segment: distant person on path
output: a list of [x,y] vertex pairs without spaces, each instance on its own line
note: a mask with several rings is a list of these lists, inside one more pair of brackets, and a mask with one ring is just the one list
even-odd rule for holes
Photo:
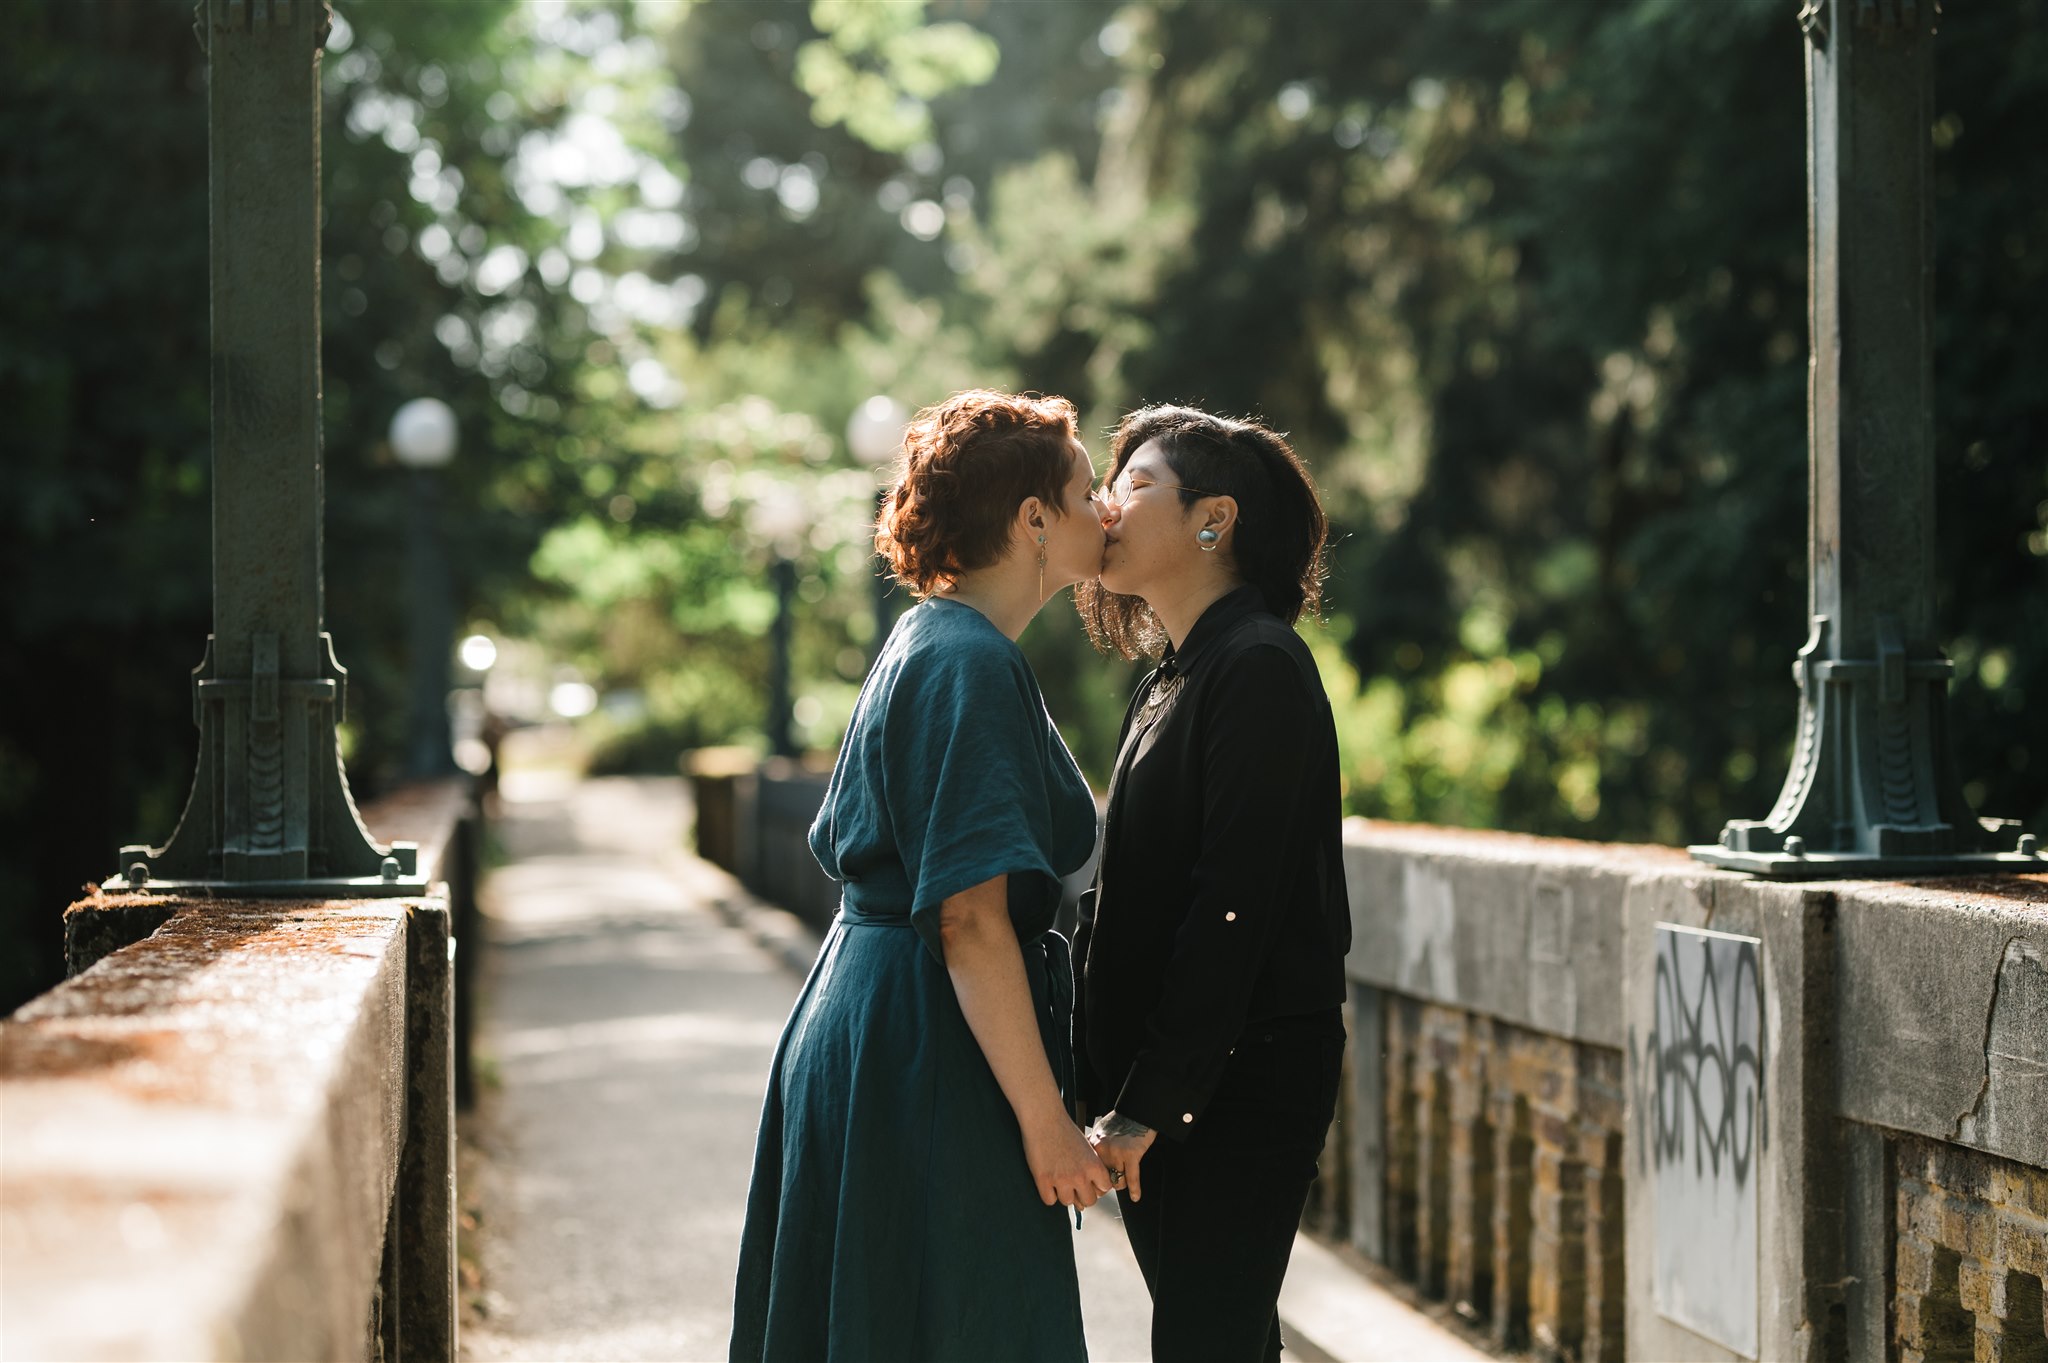
[[1096,832],[1094,798],[1052,722],[1016,639],[1050,596],[1098,571],[1105,535],[1091,495],[1092,468],[1066,400],[971,391],[919,412],[905,434],[905,464],[881,511],[876,546],[920,600],[893,629],[861,692],[809,845],[843,890],[842,906],[787,1024],[769,1078],[740,1254],[731,1358],[737,1361],[1081,1360],[1086,1358],[1069,1209],[1090,1207],[1111,1185],[1073,1118],[1070,1044],[1072,977],[1065,941],[1051,930],[1063,877],[1087,861]]
[[1126,416],[1115,435],[1103,503],[1107,541],[1100,581],[1076,592],[1083,618],[1098,646],[1130,658],[1164,655],[1127,709],[1108,800],[1102,857],[1077,930],[1077,1064],[1094,1146],[1119,1190],[1124,1227],[1153,1298],[1152,1349],[1158,1362],[1274,1363],[1282,1348],[1276,1305],[1298,1224],[1335,1106],[1344,1035],[1340,1012],[1350,928],[1341,854],[1338,755],[1331,710],[1312,655],[1291,626],[1319,606],[1326,519],[1306,468],[1281,436],[1263,426],[1180,407],[1151,407]]

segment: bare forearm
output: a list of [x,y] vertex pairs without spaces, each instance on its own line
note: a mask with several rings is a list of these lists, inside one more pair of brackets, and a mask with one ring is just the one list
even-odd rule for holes
[[1068,1121],[1041,1039],[1021,949],[1005,911],[967,913],[944,936],[946,965],[964,1017],[1021,1125],[1056,1117]]
[[1000,876],[947,899],[941,907],[939,936],[946,966],[966,1021],[1018,1121],[1024,1159],[1042,1203],[1087,1207],[1112,1187],[1109,1176],[1072,1121],[1062,1101],[1041,1039],[1022,950],[1007,912],[1006,877]]

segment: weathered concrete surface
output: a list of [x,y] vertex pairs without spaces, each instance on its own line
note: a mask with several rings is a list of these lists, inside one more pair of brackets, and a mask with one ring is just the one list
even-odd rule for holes
[[[1447,1005],[1627,1053],[1627,1337],[1632,1358],[1722,1360],[1739,1355],[1664,1318],[1654,1297],[1657,1186],[1645,1124],[1654,1110],[1656,1067],[1646,1053],[1654,1018],[1655,940],[1660,922],[1758,939],[1762,1016],[1757,1159],[1743,1193],[1756,1199],[1757,1352],[1771,1360],[1833,1356],[1886,1338],[1884,1284],[1891,1252],[1884,1199],[1885,1132],[1909,1132],[2048,1167],[2048,875],[1916,882],[1770,883],[1705,867],[1670,851],[1354,822],[1346,830],[1355,937],[1349,972],[1360,985]],[[1366,1181],[1385,1176],[1364,1137],[1353,1142]],[[1351,1115],[1364,1126],[1385,1120],[1368,1098]],[[1370,1215],[1375,1198],[1354,1193],[1354,1207]]]
[[457,1354],[457,1284],[454,1041],[455,985],[451,912],[446,898],[408,903],[406,949],[405,1128],[384,1258],[386,1358],[415,1363],[452,1363]]
[[1964,1144],[2034,1165],[2048,1165],[2048,875],[1896,884],[1845,884],[1835,888],[1840,900],[1839,1099],[1843,1113],[1857,1120]]
[[166,896],[146,894],[102,895],[96,892],[64,916],[66,974],[77,975],[113,952],[149,936],[169,919],[179,903]]
[[217,902],[183,908],[146,941],[116,953],[0,1022],[0,1358],[23,1359],[360,1358],[399,1155],[404,1097],[406,901],[342,904]]
[[1623,1044],[1621,940],[1624,907],[1631,880],[1648,873],[1686,873],[1688,858],[1673,849],[1615,845],[1356,820],[1347,820],[1345,856],[1354,935],[1348,966],[1352,979],[1381,988],[1471,1010],[1543,1032],[1617,1048]]

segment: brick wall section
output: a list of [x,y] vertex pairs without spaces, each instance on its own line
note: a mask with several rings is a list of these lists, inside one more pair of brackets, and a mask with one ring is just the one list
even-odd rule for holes
[[1386,1011],[1386,1055],[1384,1060],[1386,1128],[1384,1137],[1385,1181],[1385,1238],[1387,1267],[1410,1280],[1419,1278],[1417,1252],[1417,1196],[1421,1180],[1418,1164],[1418,1128],[1414,1078],[1415,1028],[1420,1024],[1419,1010],[1389,1002]]
[[1488,1329],[1502,1348],[1534,1347],[1541,1356],[1607,1363],[1624,1358],[1620,1147],[1623,1113],[1620,1052],[1558,1038],[1474,1014],[1387,993],[1385,1006],[1386,1181],[1388,1265]]
[[[1624,1283],[1623,1056],[1617,1051],[1551,1036],[1481,1015],[1383,993],[1387,1247],[1389,1266],[1485,1329],[1502,1349],[1531,1349],[1541,1357],[1603,1363],[1626,1358]],[[1895,1133],[1887,1138],[1896,1236],[1891,1324],[1896,1363],[2048,1363],[2048,1171],[1960,1146]]]
[[1466,1027],[1451,1062],[1454,1081],[1444,1085],[1449,1091],[1446,1112],[1450,1129],[1446,1143],[1449,1167],[1446,1272],[1448,1295],[1476,1319],[1490,1319],[1495,1311],[1496,1212],[1499,1165],[1496,1115],[1485,1086],[1480,1028]]
[[[1597,1137],[1590,1132],[1581,1138],[1585,1156],[1587,1210],[1586,1215],[1587,1277],[1583,1358],[1616,1361],[1625,1357],[1625,1326],[1626,1288],[1623,1250],[1625,1218],[1622,1143],[1619,1133],[1607,1132]],[[1619,1092],[1613,1097],[1619,1121]]]
[[2048,1169],[2032,1168],[1961,1147],[1906,1137],[1893,1143],[1897,1227],[1893,1321],[1899,1363],[2048,1363],[2048,1311],[2044,1311],[2042,1284],[2048,1277]]

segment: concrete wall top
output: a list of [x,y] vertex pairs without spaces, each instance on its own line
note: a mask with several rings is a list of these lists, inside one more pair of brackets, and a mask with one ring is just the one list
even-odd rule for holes
[[[1775,884],[1704,866],[1679,849],[1584,842],[1351,819],[1346,824],[1346,868],[1355,935],[1347,969],[1362,982],[1573,1039],[1619,1048],[1626,1043],[1623,943],[1627,933],[1661,920],[1748,931],[1743,906]],[[2037,1165],[2048,1165],[2048,874],[1903,882],[1804,882],[1782,887],[1838,905],[1840,928],[1828,967],[1834,979],[1840,1111],[1857,1120],[1969,1145]]]
[[0,1021],[0,1359],[124,1359],[360,1356],[404,1126],[406,900],[348,902],[172,902],[165,925]]
[[1881,1356],[1887,1329],[1884,1131],[1915,1134],[2048,1168],[2048,875],[1949,878],[1919,882],[1772,882],[1706,867],[1679,851],[1351,821],[1345,843],[1355,942],[1347,966],[1359,982],[1623,1053],[1627,1335],[1630,1357],[1693,1362],[1838,1356],[1851,1330],[1855,1356]]
[[417,843],[419,850],[419,870],[430,886],[447,876],[444,863],[459,823],[475,805],[474,783],[467,777],[454,777],[403,786],[364,806],[360,813],[369,831],[381,844],[403,839]]
[[1838,885],[1838,1101],[1844,1116],[1971,1146],[2036,1166],[2048,1166],[2048,874],[1893,884],[1856,883]]
[[1347,968],[1361,982],[1486,1014],[1537,1030],[1617,1048],[1623,1046],[1622,938],[1629,885],[1646,877],[1705,883],[1716,874],[1674,849],[1589,842],[1350,819],[1346,825],[1346,872],[1355,934]]

